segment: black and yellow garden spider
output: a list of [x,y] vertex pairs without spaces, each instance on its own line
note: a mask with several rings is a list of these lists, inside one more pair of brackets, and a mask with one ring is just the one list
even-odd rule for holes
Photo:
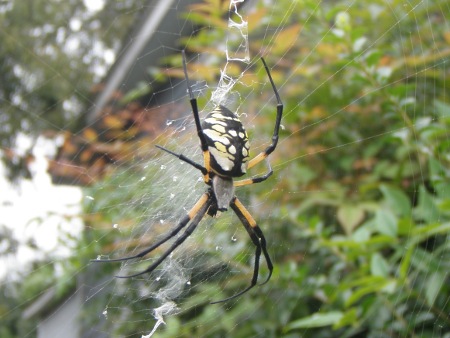
[[[283,109],[283,105],[265,60],[261,59],[277,100],[277,112],[271,144],[261,153],[249,161],[249,143],[247,134],[237,115],[225,107],[220,105],[207,115],[202,124],[200,121],[197,100],[193,95],[188,76],[185,54],[183,50],[182,55],[184,72],[196,127],[203,155],[204,165],[197,163],[183,155],[175,153],[161,146],[156,147],[176,157],[201,171],[204,181],[208,186],[207,190],[187,214],[181,219],[180,223],[165,236],[145,250],[133,256],[115,259],[98,259],[92,261],[99,262],[113,262],[124,261],[143,257],[177,235],[185,226],[189,224],[186,229],[161,256],[146,269],[138,273],[126,276],[116,276],[120,278],[129,278],[152,272],[179,246],[189,237],[206,214],[214,217],[218,211],[225,211],[230,207],[241,221],[256,248],[253,275],[250,285],[240,292],[222,300],[211,302],[212,304],[228,301],[241,295],[253,288],[257,283],[259,271],[259,264],[261,252],[264,256],[270,273],[263,284],[269,280],[272,274],[273,266],[266,248],[266,240],[261,230],[252,216],[236,196],[234,192],[237,187],[263,182],[272,175],[273,171],[267,158],[275,149],[278,142],[279,132]],[[267,172],[263,175],[235,181],[232,179],[244,175],[247,169],[251,168],[266,159]]]

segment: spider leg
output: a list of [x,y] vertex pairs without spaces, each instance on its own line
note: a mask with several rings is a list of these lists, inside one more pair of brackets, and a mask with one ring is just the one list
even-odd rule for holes
[[204,159],[204,165],[206,172],[202,172],[203,174],[205,183],[210,183],[209,171],[210,173],[210,153],[208,147],[207,141],[201,125],[198,108],[197,101],[193,94],[192,89],[190,85],[189,80],[187,69],[185,52],[183,49],[182,54],[183,68],[187,85],[189,96],[193,114],[198,136],[199,137]]
[[206,213],[211,203],[205,203],[200,209],[193,219],[191,223],[180,237],[178,237],[168,250],[161,255],[156,261],[143,271],[132,275],[122,276],[114,276],[120,278],[130,278],[142,275],[151,272],[159,266],[169,255],[189,237],[193,232]]
[[[171,232],[148,248],[142,251],[135,255],[121,258],[113,259],[94,259],[90,262],[116,262],[129,260],[143,257],[163,244],[173,237],[192,220],[193,223],[195,223],[195,218],[203,212],[203,216],[206,211],[203,211],[203,208],[209,209],[210,199],[209,194],[205,193],[194,206],[189,212]],[[133,277],[152,270],[158,266],[162,262],[163,258],[155,265],[151,270],[147,271],[148,269],[144,272],[129,276],[117,276],[115,277],[124,278]],[[201,220],[202,216],[197,222],[197,223]],[[164,258],[168,256],[166,255]]]
[[191,235],[196,228],[199,223],[203,218],[211,204],[211,196],[207,193],[205,193],[188,214],[188,217],[190,217],[191,223],[184,232],[174,242],[156,261],[143,271],[136,273],[132,275],[122,276],[114,276],[120,278],[130,278],[142,275],[151,272],[155,269],[179,246]]
[[156,147],[172,155],[189,164],[202,172],[203,176],[207,174],[207,169],[201,165],[190,159],[182,154],[178,154],[167,149],[159,145],[156,145]]
[[143,257],[154,250],[174,236],[183,228],[185,227],[190,220],[189,216],[185,215],[184,217],[176,227],[169,233],[163,238],[146,249],[133,256],[129,256],[120,258],[112,259],[92,259],[91,262],[116,262],[125,261],[129,260]]
[[237,187],[254,184],[255,183],[259,183],[264,181],[270,177],[273,173],[273,171],[269,160],[266,156],[265,160],[266,160],[267,171],[264,175],[251,177],[251,178],[235,181],[234,182],[234,186]]
[[261,62],[262,61],[270,82],[272,86],[277,102],[277,113],[275,125],[271,144],[262,152],[256,156],[256,157],[249,161],[248,166],[248,170],[254,166],[259,163],[263,160],[274,151],[277,145],[279,136],[279,132],[283,110],[283,104],[280,97],[271,75],[270,71],[264,59],[265,58],[261,58]]
[[236,214],[245,228],[256,248],[253,275],[250,285],[246,288],[233,296],[218,301],[210,302],[214,304],[228,301],[237,297],[245,293],[255,286],[257,283],[259,271],[259,264],[261,253],[262,252],[265,258],[269,271],[269,275],[265,281],[261,284],[267,283],[271,276],[273,271],[273,265],[270,257],[267,251],[265,238],[263,233],[251,215],[241,202],[235,197],[232,201],[230,205],[233,210]]
[[[239,218],[251,237],[249,230],[251,230],[255,233],[258,240],[258,245],[260,245],[261,249],[266,261],[267,266],[269,270],[269,274],[265,281],[262,284],[262,285],[268,282],[272,274],[273,270],[273,265],[269,254],[266,247],[266,240],[264,235],[262,231],[250,213],[240,201],[237,197],[231,202],[231,207]],[[255,261],[256,263],[256,256]]]

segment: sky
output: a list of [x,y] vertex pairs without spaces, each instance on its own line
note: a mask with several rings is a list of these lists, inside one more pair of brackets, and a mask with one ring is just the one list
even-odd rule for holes
[[[21,243],[16,255],[9,255],[0,265],[0,279],[7,273],[24,270],[29,262],[37,258],[38,251],[32,251],[26,244],[31,239],[43,253],[51,254],[57,257],[64,257],[70,255],[71,249],[59,241],[63,232],[68,232],[74,235],[80,235],[83,228],[81,219],[77,218],[81,210],[82,191],[79,187],[53,185],[47,171],[48,163],[47,158],[56,152],[56,142],[40,137],[37,141],[33,150],[35,160],[31,166],[34,177],[30,180],[21,180],[16,187],[6,180],[4,167],[0,165],[0,224],[4,225],[13,230],[14,237]],[[26,148],[32,140],[24,135],[18,135],[18,150]]]
[[103,8],[105,4],[105,0],[85,0],[83,1],[87,9],[93,11],[98,11],[102,9]]

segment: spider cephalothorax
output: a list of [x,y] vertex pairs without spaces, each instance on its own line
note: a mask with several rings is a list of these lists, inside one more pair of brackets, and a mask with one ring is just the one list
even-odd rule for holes
[[[98,259],[94,262],[106,262],[123,261],[143,257],[172,238],[176,238],[169,248],[145,270],[128,276],[116,276],[122,278],[134,277],[153,271],[180,245],[190,236],[205,215],[215,216],[218,211],[225,211],[230,207],[238,217],[256,248],[253,274],[250,285],[245,289],[230,297],[213,303],[223,302],[239,296],[246,292],[256,285],[258,279],[260,255],[264,255],[269,270],[269,274],[264,283],[270,279],[273,270],[273,266],[266,247],[266,241],[262,231],[247,209],[234,194],[235,188],[265,181],[273,172],[267,158],[276,148],[283,109],[283,105],[268,68],[262,57],[262,61],[277,101],[277,111],[274,130],[271,143],[265,150],[249,161],[249,143],[247,134],[238,116],[223,106],[219,106],[206,116],[201,124],[196,99],[193,95],[188,76],[185,55],[183,50],[183,66],[198,137],[203,154],[203,165],[196,162],[181,154],[175,153],[161,146],[157,147],[175,156],[201,171],[205,183],[208,187],[206,191],[192,208],[168,234],[146,249],[135,255],[127,257],[114,259]],[[268,170],[266,174],[245,179],[234,181],[233,178],[242,176],[251,168],[266,159]],[[186,230],[177,238],[178,233],[187,226]]]

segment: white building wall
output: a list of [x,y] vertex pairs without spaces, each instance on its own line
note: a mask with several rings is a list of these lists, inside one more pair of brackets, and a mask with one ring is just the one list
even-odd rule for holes
[[45,320],[40,323],[37,329],[37,338],[80,338],[79,314],[81,313],[82,304],[81,293],[74,293],[68,300],[55,310],[52,314],[45,318]]

